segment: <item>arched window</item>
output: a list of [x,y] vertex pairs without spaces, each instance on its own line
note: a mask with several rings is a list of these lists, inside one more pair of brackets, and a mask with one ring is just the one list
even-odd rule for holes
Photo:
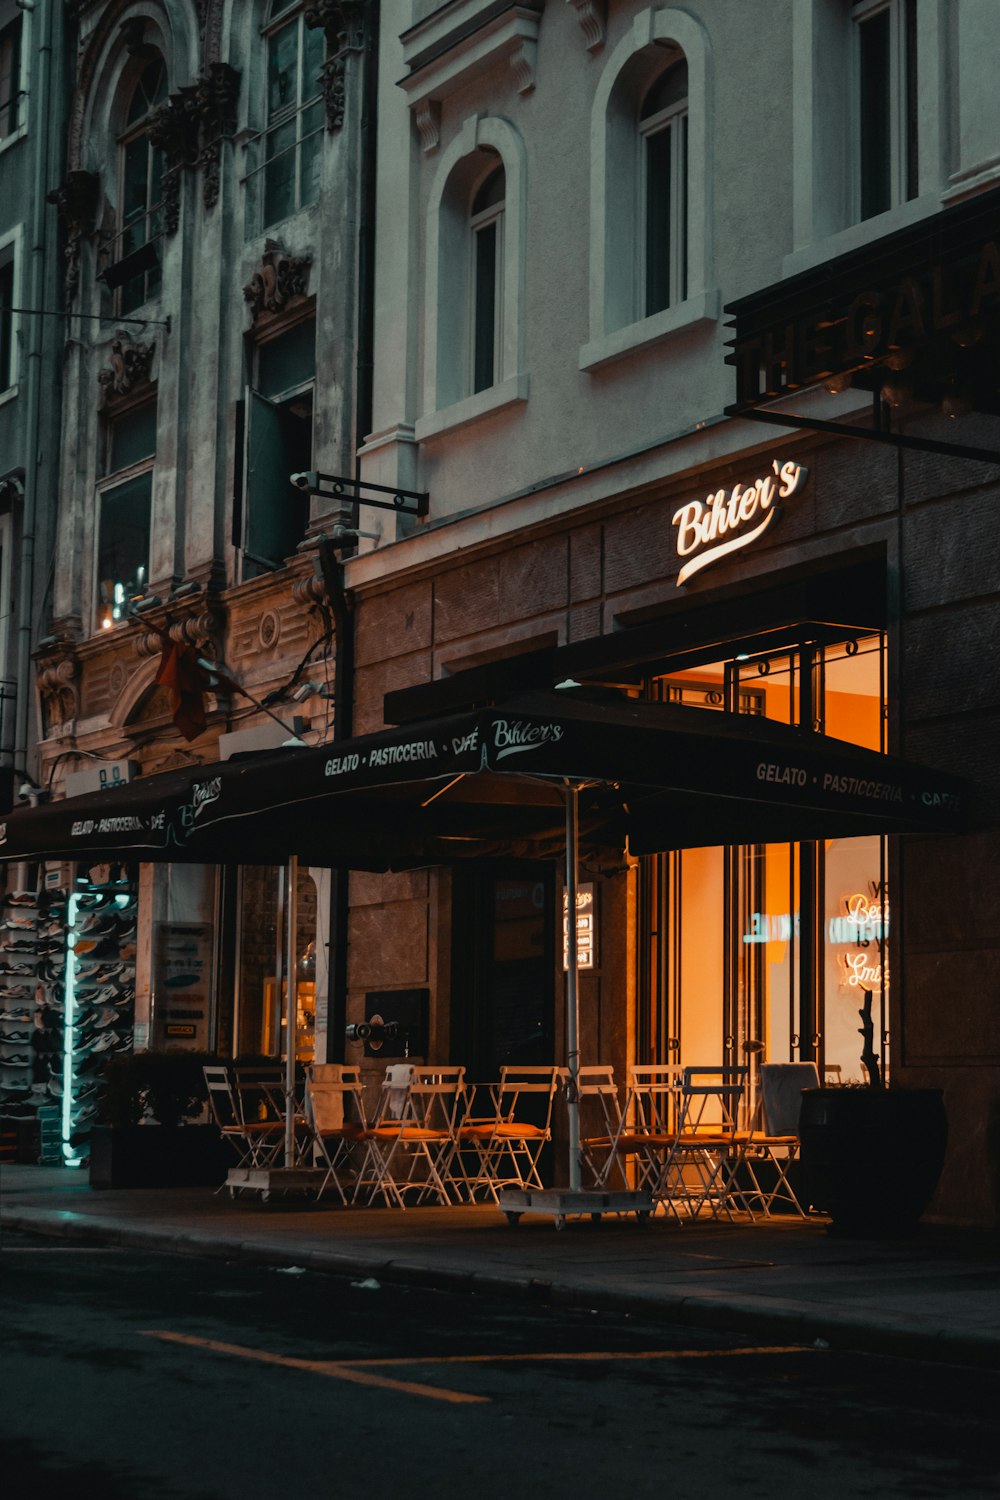
[[134,272],[121,282],[120,311],[126,313],[139,307],[159,289],[160,271],[154,244],[162,233],[161,214],[162,151],[150,141],[147,131],[150,115],[165,98],[167,90],[166,72],[162,58],[156,57],[147,63],[134,87],[126,112],[125,127],[119,139],[119,185],[120,217],[119,243],[115,259],[125,267],[130,257],[135,257]]
[[472,289],[470,304],[472,310],[471,391],[476,393],[494,385],[500,379],[499,358],[503,308],[503,235],[506,182],[503,166],[499,166],[490,172],[473,197],[470,220]]
[[700,23],[681,9],[659,7],[641,11],[604,63],[594,96],[591,119],[590,265],[590,339],[579,350],[579,368],[591,371],[680,334],[709,328],[718,318],[719,300],[712,250],[711,73],[708,37]]
[[319,80],[324,58],[324,34],[322,29],[307,27],[302,9],[295,9],[295,0],[273,0],[265,33],[266,67],[266,124],[263,139],[263,227],[274,224],[315,201],[318,194],[323,111]]
[[643,261],[639,282],[642,304],[636,315],[648,317],[685,301],[687,284],[687,165],[688,67],[683,59],[672,66],[649,88],[640,111],[642,235],[638,238]]

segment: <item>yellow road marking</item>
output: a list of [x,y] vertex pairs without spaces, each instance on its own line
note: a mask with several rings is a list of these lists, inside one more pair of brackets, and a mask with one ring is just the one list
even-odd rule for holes
[[810,1352],[803,1345],[789,1346],[756,1346],[734,1349],[629,1351],[588,1351],[569,1353],[480,1354],[449,1356],[419,1356],[356,1360],[349,1361],[353,1368],[365,1368],[412,1364],[451,1364],[517,1362],[627,1361],[714,1358],[753,1355],[771,1355]]
[[490,1398],[474,1394],[446,1390],[412,1382],[399,1381],[375,1375],[341,1362],[303,1359],[280,1355],[239,1345],[162,1330],[142,1330],[144,1335],[167,1341],[340,1379],[357,1384],[395,1390],[452,1403],[488,1403]]

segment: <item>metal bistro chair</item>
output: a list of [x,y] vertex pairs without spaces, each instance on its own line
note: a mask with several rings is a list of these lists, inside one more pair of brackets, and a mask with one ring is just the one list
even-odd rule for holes
[[758,1095],[750,1132],[743,1155],[744,1185],[738,1194],[751,1216],[756,1207],[768,1217],[776,1210],[774,1205],[783,1205],[803,1218],[807,1216],[789,1175],[798,1159],[800,1147],[799,1124],[803,1089],[819,1087],[819,1070],[814,1062],[760,1064]]
[[349,1201],[345,1187],[350,1176],[350,1156],[366,1129],[364,1098],[360,1068],[336,1064],[317,1064],[306,1070],[306,1112],[312,1135],[313,1159],[326,1167],[326,1174],[317,1192],[317,1203],[331,1182],[345,1207]]
[[630,1066],[628,1091],[620,1130],[614,1144],[614,1154],[624,1181],[628,1183],[628,1158],[634,1161],[635,1187],[658,1195],[667,1157],[677,1137],[683,1069],[671,1064],[644,1064]]
[[683,1068],[676,1134],[665,1155],[658,1194],[674,1217],[695,1219],[706,1209],[714,1217],[722,1214],[732,1221],[734,1201],[741,1207],[735,1181],[750,1133],[740,1125],[747,1112],[746,1093],[749,1070],[746,1065]]
[[478,1163],[475,1173],[467,1182],[470,1198],[482,1187],[496,1203],[500,1188],[543,1189],[539,1168],[541,1152],[551,1137],[551,1123],[555,1097],[566,1070],[556,1066],[505,1066],[501,1070],[499,1083],[491,1087],[494,1108],[492,1118],[467,1122],[459,1130],[460,1143],[474,1146]]
[[386,1203],[404,1208],[407,1193],[415,1193],[418,1205],[433,1196],[442,1205],[451,1204],[455,1190],[452,1168],[458,1145],[457,1119],[464,1094],[464,1068],[455,1066],[419,1067],[407,1063],[388,1066],[375,1122],[360,1136],[367,1149],[354,1196],[354,1202],[363,1188],[368,1188],[369,1200],[380,1195]]
[[[286,1127],[285,1112],[285,1065],[277,1064],[236,1064],[233,1070],[235,1098],[240,1119],[249,1142],[253,1142],[251,1167],[271,1167],[279,1162],[283,1153]],[[296,1157],[300,1152],[305,1122],[298,1115],[295,1123]]]

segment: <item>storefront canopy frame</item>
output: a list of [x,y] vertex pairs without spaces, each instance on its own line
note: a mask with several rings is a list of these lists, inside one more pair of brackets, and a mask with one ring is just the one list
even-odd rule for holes
[[956,778],[826,737],[761,718],[622,698],[598,702],[576,689],[515,698],[504,705],[324,745],[187,768],[91,795],[15,811],[0,826],[0,860],[123,860],[169,862],[283,864],[293,855],[309,865],[384,870],[502,857],[555,858],[565,850],[564,786],[578,785],[581,851],[629,851],[638,854],[678,848],[890,833],[946,833],[960,828],[969,790]]

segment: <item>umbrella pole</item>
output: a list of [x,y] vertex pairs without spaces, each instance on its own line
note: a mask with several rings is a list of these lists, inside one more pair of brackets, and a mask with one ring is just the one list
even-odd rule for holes
[[566,834],[566,865],[565,880],[567,913],[566,918],[567,980],[566,1003],[567,1064],[569,1075],[566,1091],[569,1163],[569,1186],[571,1193],[580,1191],[580,1131],[578,1086],[579,1072],[579,1025],[578,950],[576,916],[578,879],[578,787],[567,782],[565,786]]
[[295,1167],[295,1080],[297,1025],[297,965],[296,958],[297,922],[297,887],[298,857],[293,855],[289,857],[287,872],[287,929],[285,949],[286,984],[286,1015],[285,1036],[286,1058],[285,1091],[285,1141],[284,1166],[289,1169]]

